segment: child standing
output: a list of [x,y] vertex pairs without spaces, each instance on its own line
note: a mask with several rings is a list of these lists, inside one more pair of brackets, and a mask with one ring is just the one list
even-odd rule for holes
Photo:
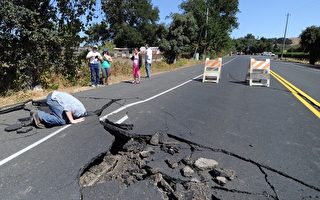
[[132,55],[131,59],[133,62],[133,69],[132,67],[133,71],[132,71],[133,73],[133,79],[132,83],[135,84],[139,84],[140,82],[140,68],[142,64],[142,57],[138,50],[138,48],[135,48],[134,50],[133,57]]
[[103,60],[101,67],[102,68],[103,84],[104,84],[108,85],[110,80],[111,72],[111,66],[112,58],[109,54],[108,49],[104,49],[103,52],[102,56]]

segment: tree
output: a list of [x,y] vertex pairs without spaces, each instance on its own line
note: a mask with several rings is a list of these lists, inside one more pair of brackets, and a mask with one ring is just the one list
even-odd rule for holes
[[259,38],[261,39],[256,39],[255,36],[250,33],[243,38],[239,38],[235,40],[235,46],[237,51],[240,52],[245,52],[246,54],[261,53],[265,51],[272,52],[276,51],[275,52],[279,51],[279,48],[276,41],[278,40],[275,38],[268,39],[263,37]]
[[[199,28],[198,35],[197,37],[199,41],[198,43],[199,47],[198,49],[200,53],[204,53],[208,51],[212,54],[215,54],[222,51],[226,45],[230,44],[230,38],[229,36],[231,31],[238,26],[236,15],[238,11],[238,0],[185,0],[180,6],[184,11],[184,13],[192,13],[194,17]],[[206,18],[206,14],[208,8],[208,21]]]
[[188,13],[189,14],[173,14],[172,17],[173,20],[169,28],[168,33],[162,40],[160,44],[160,50],[164,51],[164,55],[169,63],[174,62],[176,58],[180,56],[182,53],[186,53],[191,54],[194,48],[197,37],[197,32],[198,28],[195,20],[192,14]]
[[302,48],[304,51],[309,53],[309,63],[313,65],[320,59],[320,25],[319,27],[315,26],[309,26],[311,27],[307,27],[300,35],[301,39],[300,43]]
[[102,0],[102,8],[106,16],[105,22],[108,26],[110,35],[109,39],[114,40],[114,43],[119,47],[136,47],[144,44],[145,43],[152,45],[157,42],[157,37],[156,32],[158,28],[157,22],[159,18],[159,11],[157,7],[153,7],[150,0]]
[[46,84],[46,80],[45,74],[49,75],[56,73],[64,74],[68,78],[73,78],[78,64],[73,53],[82,40],[79,35],[79,31],[84,30],[84,23],[79,19],[85,15],[89,21],[92,13],[95,1],[69,0],[54,0],[50,1],[32,0],[25,1],[15,0],[0,0],[0,49],[2,53],[0,56],[0,66],[2,73],[0,75],[0,90],[3,95],[7,90],[19,88],[20,89],[29,88],[39,83]]
[[[286,45],[290,45],[293,44],[292,40],[288,38],[286,38],[285,43]],[[282,37],[283,38],[278,38],[277,41],[278,44],[283,44],[283,42],[284,38]]]
[[108,41],[110,37],[110,33],[108,27],[108,25],[104,22],[100,22],[102,23],[95,23],[88,27],[89,28],[85,31],[86,35],[85,39],[86,43],[91,45],[92,46],[103,41]]

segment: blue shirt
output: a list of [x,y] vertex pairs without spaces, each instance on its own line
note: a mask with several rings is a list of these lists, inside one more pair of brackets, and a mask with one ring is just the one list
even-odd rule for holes
[[68,111],[72,113],[73,117],[78,118],[84,116],[84,115],[86,112],[86,110],[83,104],[77,99],[71,95],[65,92],[53,91],[52,96],[51,94],[51,99],[56,101],[63,107],[64,111]]

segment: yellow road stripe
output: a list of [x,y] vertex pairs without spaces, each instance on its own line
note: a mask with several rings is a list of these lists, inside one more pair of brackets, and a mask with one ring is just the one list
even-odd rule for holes
[[313,113],[319,118],[320,118],[320,112],[306,101],[305,99],[300,96],[301,95],[302,95],[310,101],[314,103],[316,104],[314,105],[319,105],[319,102],[318,102],[308,95],[290,83],[279,75],[274,72],[275,71],[269,70],[271,71],[271,75],[276,79],[290,91],[300,102],[304,105]]
[[296,87],[292,84],[286,80],[278,74],[271,70],[271,72],[275,74],[277,76],[287,84],[301,95],[308,99],[311,102],[317,106],[320,107],[320,103],[310,96],[304,92],[300,90],[300,89]]

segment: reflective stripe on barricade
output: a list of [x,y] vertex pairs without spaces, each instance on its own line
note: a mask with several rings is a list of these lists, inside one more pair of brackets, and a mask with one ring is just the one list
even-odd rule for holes
[[222,58],[218,58],[213,60],[209,60],[209,58],[206,58],[206,59],[203,76],[203,82],[214,82],[218,83],[220,79],[221,73],[222,62]]
[[251,58],[248,72],[248,76],[247,76],[249,83],[250,86],[254,85],[270,87],[270,59],[266,59],[265,61],[258,61],[253,58]]

